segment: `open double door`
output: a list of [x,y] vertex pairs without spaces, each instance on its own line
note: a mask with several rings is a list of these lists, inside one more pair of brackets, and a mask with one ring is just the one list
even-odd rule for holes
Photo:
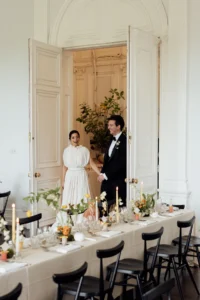
[[[71,79],[73,75],[73,58],[70,51],[64,59],[62,49],[32,40],[31,39],[29,44],[30,52],[30,165],[30,191],[36,192],[41,189],[50,188],[54,188],[61,185],[62,167],[62,157],[65,134],[70,128],[72,113],[72,97],[73,83]],[[158,121],[157,109],[158,101],[158,81],[157,77],[158,69],[158,59],[157,61],[158,47],[157,39],[150,34],[130,27],[128,34],[127,51],[128,49],[127,72],[127,165],[127,205],[133,197],[133,192],[132,185],[128,183],[134,179],[138,179],[138,190],[142,180],[144,187],[144,191],[156,191],[157,187],[157,151],[158,131],[157,127]],[[42,203],[38,203],[35,207],[35,212],[42,212],[43,216],[42,225],[50,224],[54,222],[55,212]],[[63,63],[67,64],[67,74],[64,74],[62,69]]]

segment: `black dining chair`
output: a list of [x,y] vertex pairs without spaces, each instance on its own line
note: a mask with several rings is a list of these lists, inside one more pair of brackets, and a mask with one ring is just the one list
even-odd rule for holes
[[[130,286],[133,287],[137,287],[137,291],[141,299],[143,294],[143,289],[153,284],[155,285],[157,284],[153,274],[155,266],[160,242],[164,229],[162,226],[158,231],[150,233],[142,233],[142,238],[144,241],[144,247],[143,260],[140,260],[132,258],[126,258],[119,261],[117,272],[123,275],[122,281],[115,282],[114,284],[119,286],[123,286],[123,297],[126,293],[126,287]],[[149,263],[149,258],[147,254],[147,243],[154,240],[158,240],[157,241],[154,252],[153,259]],[[114,263],[107,266],[107,281],[110,277],[114,271],[115,265]],[[128,280],[133,278],[136,279],[136,284],[128,283]]]
[[[164,244],[160,244],[160,246],[158,252],[159,263],[156,267],[158,268],[158,283],[159,281],[161,268],[165,268],[166,269],[165,278],[166,279],[168,272],[170,276],[170,269],[173,269],[177,284],[180,296],[180,299],[184,299],[179,277],[178,272],[178,270],[182,270],[186,268],[196,290],[198,295],[199,295],[199,291],[191,271],[186,258],[189,246],[190,240],[191,235],[195,219],[195,215],[194,217],[187,221],[177,221],[177,225],[179,228],[179,242],[178,247],[171,245]],[[189,228],[189,234],[185,245],[183,248],[182,241],[182,230],[185,228]],[[155,252],[155,247],[150,247],[147,251],[149,255],[151,255]],[[163,263],[166,263],[167,261],[167,266],[163,265]]]
[[160,284],[147,292],[142,296],[142,300],[155,300],[159,297],[163,295],[167,294],[167,299],[170,300],[171,300],[171,291],[175,285],[175,280],[176,279],[172,278],[167,281],[163,283]]
[[3,296],[0,296],[0,300],[17,300],[20,295],[21,295],[22,289],[22,285],[20,282],[12,291],[7,294]]
[[[191,234],[190,241],[187,256],[190,257],[195,257],[197,258],[199,267],[200,267],[200,253],[199,249],[200,245],[200,238],[196,236],[192,235]],[[182,245],[185,246],[187,242],[188,238],[187,234],[182,237]],[[179,237],[176,238],[172,240],[173,245],[178,245],[179,243]]]
[[180,209],[184,209],[185,207],[185,205],[179,204],[172,204],[172,206]]
[[62,300],[65,293],[66,294],[67,294],[68,284],[76,281],[77,282],[78,280],[77,289],[74,295],[75,296],[74,299],[76,300],[79,298],[80,290],[82,285],[83,277],[85,274],[87,270],[88,265],[86,261],[80,268],[72,272],[60,274],[54,274],[53,276],[53,280],[57,285],[58,283],[57,296],[57,300]]
[[5,216],[4,216],[6,209],[9,197],[11,193],[9,190],[8,192],[2,193],[0,193],[0,200],[3,201],[4,201],[2,207],[1,212],[0,210],[0,215],[5,221]]
[[35,215],[34,215],[30,217],[22,218],[19,219],[19,224],[21,225],[28,224],[34,222],[38,221],[37,222],[37,228],[39,228],[39,220],[42,218],[42,214],[40,213]]
[[[97,298],[94,297],[99,297],[99,300],[104,300],[106,295],[107,295],[107,299],[109,300],[113,299],[112,293],[113,293],[114,284],[118,265],[122,250],[123,250],[124,246],[124,241],[121,241],[118,245],[114,247],[109,249],[99,250],[96,251],[96,254],[100,261],[99,278],[98,277],[90,276],[84,276],[81,289],[80,292],[80,297],[84,299],[89,299],[93,300]],[[116,258],[114,264],[114,269],[109,281],[104,280],[104,262],[103,264],[104,259],[108,258],[116,256]],[[68,285],[66,291],[63,287],[62,291],[67,293],[71,295],[75,295],[78,286],[78,282],[76,282]]]

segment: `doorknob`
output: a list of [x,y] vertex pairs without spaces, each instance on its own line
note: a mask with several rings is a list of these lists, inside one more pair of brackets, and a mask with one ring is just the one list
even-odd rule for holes
[[42,175],[38,172],[37,171],[34,175],[36,179],[37,178],[41,176]]

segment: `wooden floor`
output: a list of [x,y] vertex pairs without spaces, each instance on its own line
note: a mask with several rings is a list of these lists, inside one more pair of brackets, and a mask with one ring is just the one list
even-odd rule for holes
[[[198,296],[194,287],[187,272],[188,271],[184,271],[182,276],[180,272],[180,278],[184,296],[184,300],[200,300],[200,296]],[[190,268],[192,272],[196,282],[199,289],[200,291],[200,268],[196,268],[198,267],[194,268]],[[179,300],[180,298],[178,290],[176,286],[175,287],[172,291],[171,296],[172,296],[172,300]],[[130,300],[134,299],[133,296],[133,291],[129,291],[126,296],[125,299],[126,300]],[[117,300],[121,300],[122,298],[123,297],[119,297],[115,299]],[[163,299],[167,299],[167,297],[163,297]]]

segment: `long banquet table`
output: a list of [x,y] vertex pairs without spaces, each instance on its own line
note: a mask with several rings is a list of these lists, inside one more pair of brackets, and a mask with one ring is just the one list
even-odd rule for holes
[[[51,300],[56,299],[56,291],[57,287],[52,280],[52,275],[55,273],[69,272],[79,267],[84,261],[88,261],[88,267],[87,274],[98,276],[99,268],[99,260],[96,256],[96,249],[106,249],[118,244],[121,240],[125,240],[125,246],[121,258],[129,257],[138,258],[142,258],[143,250],[143,242],[141,236],[142,232],[152,232],[158,230],[162,226],[164,227],[164,231],[161,242],[164,243],[170,244],[173,238],[178,236],[177,220],[189,220],[194,214],[194,212],[190,210],[185,210],[179,215],[175,215],[172,217],[160,218],[152,219],[157,221],[156,222],[145,226],[139,223],[139,225],[127,224],[119,224],[112,227],[112,230],[121,230],[122,233],[111,238],[99,237],[95,237],[96,241],[83,240],[85,241],[79,243],[83,246],[79,249],[65,254],[56,253],[58,252],[45,251],[41,248],[37,249],[24,249],[22,252],[22,257],[20,261],[27,263],[27,266],[0,275],[0,296],[8,292],[20,282],[23,284],[23,289],[22,294],[19,299],[24,300]],[[112,263],[113,259],[107,259],[106,264]]]

